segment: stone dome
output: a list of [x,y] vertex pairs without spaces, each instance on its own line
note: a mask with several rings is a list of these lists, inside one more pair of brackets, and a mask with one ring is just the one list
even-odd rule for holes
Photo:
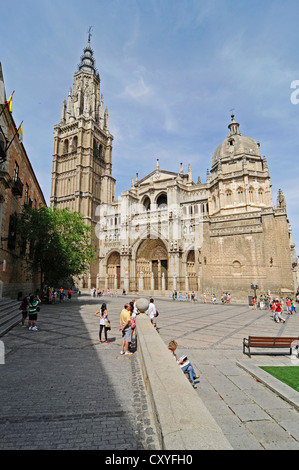
[[227,138],[218,146],[214,152],[212,159],[212,167],[218,162],[224,159],[231,158],[242,155],[249,155],[261,157],[259,148],[259,144],[253,139],[249,137],[243,136],[239,130],[239,124],[234,120],[234,116],[232,114],[232,121],[229,126],[230,132]]

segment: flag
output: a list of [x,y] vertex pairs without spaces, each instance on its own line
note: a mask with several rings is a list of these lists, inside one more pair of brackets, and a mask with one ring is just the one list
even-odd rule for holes
[[23,140],[23,125],[22,122],[18,129],[18,133],[19,141],[22,142]]
[[10,96],[6,102],[6,106],[7,108],[10,112],[11,114],[12,112],[12,98],[14,91]]

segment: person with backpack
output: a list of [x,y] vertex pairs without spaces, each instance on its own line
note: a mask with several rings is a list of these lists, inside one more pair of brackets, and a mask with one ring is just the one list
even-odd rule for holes
[[29,315],[28,324],[29,330],[35,331],[39,330],[38,329],[36,325],[37,319],[37,313],[40,311],[39,304],[41,301],[38,296],[35,296],[31,294],[29,300]]

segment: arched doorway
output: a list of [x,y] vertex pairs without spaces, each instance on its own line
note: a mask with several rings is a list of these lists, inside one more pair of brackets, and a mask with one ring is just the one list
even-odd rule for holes
[[136,268],[137,284],[140,278],[143,278],[143,286],[144,290],[160,290],[164,289],[167,290],[168,280],[168,252],[162,240],[158,239],[147,239],[142,241],[137,251],[136,260]]
[[120,287],[120,275],[121,277],[120,268],[120,254],[117,252],[112,252],[109,256],[107,262],[108,287],[110,289],[119,289]]

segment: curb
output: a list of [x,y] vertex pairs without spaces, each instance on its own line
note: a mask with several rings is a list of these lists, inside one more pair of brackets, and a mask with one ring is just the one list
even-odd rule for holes
[[162,450],[232,450],[231,446],[218,425],[176,363],[171,356],[165,344],[145,314],[140,314],[136,323],[138,342],[138,355],[140,362],[144,381],[154,415],[157,433]]
[[289,403],[299,412],[299,394],[293,389],[262,369],[258,366],[254,364],[250,364],[243,362],[237,362],[236,365],[243,369],[264,385],[283,399]]

